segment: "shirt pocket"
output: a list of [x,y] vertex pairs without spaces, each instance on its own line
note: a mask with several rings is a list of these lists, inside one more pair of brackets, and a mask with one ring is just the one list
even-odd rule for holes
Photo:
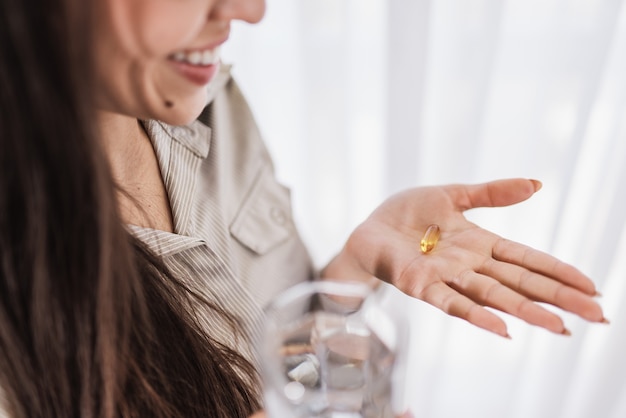
[[294,234],[291,205],[291,198],[289,189],[277,182],[268,166],[263,166],[257,178],[230,227],[230,234],[245,247],[260,255],[265,254],[275,247],[289,239]]

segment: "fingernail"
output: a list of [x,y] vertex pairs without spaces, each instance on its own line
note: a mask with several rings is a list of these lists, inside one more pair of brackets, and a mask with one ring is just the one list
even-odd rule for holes
[[570,330],[566,328],[564,328],[561,334],[565,336],[571,336],[572,334]]
[[599,322],[605,324],[610,324],[610,321],[608,319],[604,318],[601,318],[603,319]]
[[601,293],[597,291],[595,291],[594,297],[601,297],[603,296],[602,293]]
[[532,179],[528,179],[533,183],[535,191],[535,192],[539,191],[542,187],[542,182],[541,182],[538,180]]

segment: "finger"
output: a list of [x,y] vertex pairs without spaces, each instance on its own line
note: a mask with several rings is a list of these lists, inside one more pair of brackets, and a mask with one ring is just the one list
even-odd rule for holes
[[462,295],[441,281],[434,281],[424,288],[419,295],[413,295],[420,299],[440,309],[448,314],[465,320],[479,327],[497,334],[504,337],[510,338],[508,335],[506,325],[503,320],[496,315],[477,304],[472,300]]
[[512,205],[523,201],[529,198],[537,191],[541,188],[541,183],[535,180],[521,179],[513,179],[499,180],[482,184],[453,186],[448,190],[452,195],[453,200],[459,209],[464,211],[472,208],[485,207],[496,207]]
[[505,286],[493,278],[468,270],[467,272],[453,279],[449,285],[461,293],[482,305],[491,307],[515,316],[525,321],[530,324],[538,326],[559,334],[566,334],[567,330],[559,316],[547,310],[525,297]]
[[494,246],[492,252],[492,256],[497,260],[508,263],[517,265],[552,278],[560,282],[577,289],[584,293],[593,296],[597,294],[594,283],[586,276],[574,267],[568,264],[563,262],[552,256],[515,242],[500,238]]
[[603,320],[602,308],[588,295],[575,288],[570,287],[547,277],[516,265],[493,260],[485,263],[478,272],[492,277],[509,288],[534,300],[551,304],[565,310],[576,314],[589,321],[599,322]]

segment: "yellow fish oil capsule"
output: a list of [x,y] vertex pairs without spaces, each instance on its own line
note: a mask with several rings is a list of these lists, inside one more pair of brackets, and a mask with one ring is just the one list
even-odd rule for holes
[[438,225],[432,223],[427,229],[423,237],[420,242],[420,249],[425,255],[434,249],[440,237],[440,229]]

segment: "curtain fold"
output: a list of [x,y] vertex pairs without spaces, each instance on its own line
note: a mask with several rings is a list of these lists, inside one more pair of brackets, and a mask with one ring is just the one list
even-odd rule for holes
[[480,182],[503,177],[525,177],[543,180],[544,188],[530,200],[509,208],[472,210],[467,215],[471,220],[499,234],[553,254],[593,277],[602,293],[601,302],[612,325],[589,324],[567,313],[564,320],[573,333],[568,339],[533,328],[505,314],[513,341],[500,339],[390,289],[388,308],[409,314],[411,321],[411,356],[405,393],[416,417],[613,418],[626,416],[626,273],[626,6],[619,0],[269,0],[267,18],[257,27],[237,24],[225,55],[249,100],[275,160],[279,178],[292,189],[296,221],[319,266],[337,252],[352,229],[388,195],[410,186],[456,182]]

